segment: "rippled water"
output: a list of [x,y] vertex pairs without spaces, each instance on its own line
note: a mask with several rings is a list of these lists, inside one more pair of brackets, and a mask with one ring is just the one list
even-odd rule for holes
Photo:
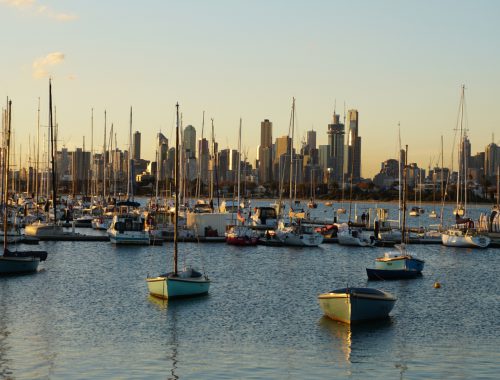
[[[347,248],[332,244],[310,249],[274,247],[233,247],[218,243],[180,244],[180,255],[204,267],[213,281],[209,296],[196,299],[162,302],[149,298],[145,281],[147,274],[157,274],[171,268],[171,244],[160,247],[115,247],[108,243],[42,242],[39,248],[49,251],[49,257],[37,275],[0,278],[0,378],[52,378],[69,379],[108,378],[253,379],[367,378],[497,378],[500,371],[499,337],[500,317],[500,285],[497,262],[500,249],[475,250],[446,248],[441,246],[412,246],[413,252],[427,261],[423,277],[412,281],[367,282],[365,270],[385,248]],[[324,318],[316,300],[317,294],[345,285],[378,287],[396,295],[398,300],[388,321],[350,327]],[[442,283],[442,289],[433,289],[436,279]]]

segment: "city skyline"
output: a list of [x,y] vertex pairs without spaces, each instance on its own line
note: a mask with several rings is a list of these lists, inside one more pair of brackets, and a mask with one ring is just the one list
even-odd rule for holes
[[[403,4],[395,1],[342,3],[313,2],[307,5],[299,2],[247,3],[152,2],[150,6],[130,5],[125,8],[113,0],[104,4],[95,2],[17,1],[2,0],[0,4],[0,22],[13,38],[8,38],[4,48],[9,59],[0,62],[0,94],[13,100],[13,125],[16,146],[35,138],[38,100],[40,96],[42,126],[47,124],[48,75],[54,78],[54,99],[60,131],[60,145],[73,150],[86,138],[86,150],[90,148],[90,114],[94,108],[94,151],[101,145],[105,108],[108,115],[108,126],[114,123],[119,147],[129,146],[129,106],[134,108],[133,131],[141,131],[143,158],[154,161],[155,138],[160,131],[172,142],[176,101],[180,102],[185,126],[192,124],[200,137],[203,111],[205,111],[205,137],[209,136],[210,119],[214,119],[216,139],[221,149],[236,148],[239,117],[243,118],[242,147],[249,152],[250,163],[256,158],[260,137],[256,132],[263,119],[273,122],[273,136],[287,135],[292,97],[296,97],[297,116],[295,146],[313,129],[317,132],[316,145],[328,144],[327,129],[335,110],[343,122],[344,109],[357,109],[360,114],[359,129],[363,139],[361,176],[372,178],[380,169],[380,163],[398,152],[398,122],[401,126],[402,143],[410,145],[409,160],[423,165],[440,154],[440,135],[445,139],[445,165],[450,166],[460,93],[460,86],[465,83],[472,154],[481,151],[492,141],[500,141],[492,135],[500,126],[500,115],[492,111],[499,100],[495,90],[500,83],[497,67],[500,59],[499,48],[492,42],[499,31],[494,17],[500,8],[496,2],[411,2]],[[330,27],[332,19],[337,25],[333,32]]]

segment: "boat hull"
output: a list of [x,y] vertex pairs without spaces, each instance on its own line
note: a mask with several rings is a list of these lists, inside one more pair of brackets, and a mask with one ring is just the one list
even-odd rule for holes
[[230,236],[226,237],[226,243],[230,245],[243,246],[253,246],[258,244],[259,240],[257,237],[240,236]]
[[382,257],[375,260],[375,268],[366,268],[367,275],[370,280],[391,280],[415,278],[421,276],[423,271],[425,262],[422,260],[412,257],[409,255],[401,255],[397,256]]
[[374,246],[375,244],[375,240],[369,240],[362,238],[346,234],[338,234],[338,243],[341,245],[351,246],[366,247]]
[[25,235],[27,236],[41,238],[46,237],[50,237],[64,235],[64,232],[62,227],[58,225],[54,225],[53,223],[45,223],[36,223],[29,225],[25,226]]
[[210,281],[204,277],[192,278],[173,278],[169,276],[160,276],[153,278],[148,278],[147,282],[149,293],[153,296],[164,299],[181,298],[200,296],[208,294],[210,285]]
[[37,271],[40,262],[40,258],[34,257],[3,257],[3,255],[0,259],[0,275],[8,275],[19,274],[32,273]]
[[149,235],[145,232],[137,233],[116,233],[112,232],[107,232],[110,239],[110,242],[116,245],[150,245],[150,239]]
[[323,241],[323,236],[317,233],[315,234],[303,234],[285,233],[278,236],[283,243],[283,245],[289,246],[308,247],[315,247],[320,245]]
[[359,294],[358,289],[362,293],[368,289],[361,289],[355,288],[347,290],[345,293],[335,293],[335,291],[330,293],[321,294],[318,298],[320,306],[326,316],[332,319],[348,324],[370,320],[387,318],[390,312],[393,308],[397,298],[385,292],[377,291],[379,294]]
[[422,272],[425,261],[421,260],[411,257],[397,257],[390,259],[386,260],[382,258],[376,260],[375,265],[375,269],[382,270],[407,270],[411,271]]
[[369,280],[392,280],[407,279],[411,279],[416,278],[422,276],[422,271],[417,271],[401,269],[392,270],[384,269],[366,268],[367,275]]
[[92,219],[91,225],[93,229],[100,230],[106,230],[110,227],[111,223],[111,219],[103,219],[97,218],[93,220]]
[[446,246],[452,247],[469,248],[487,248],[491,241],[489,237],[480,235],[472,236],[460,236],[452,235],[444,233],[442,236],[442,244]]

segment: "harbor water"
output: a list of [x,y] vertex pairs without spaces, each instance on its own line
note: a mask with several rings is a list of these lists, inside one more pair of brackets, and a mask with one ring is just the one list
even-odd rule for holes
[[[374,259],[390,248],[358,248],[327,244],[314,248],[268,247],[235,247],[220,243],[180,243],[179,248],[180,259],[205,270],[213,282],[208,297],[161,302],[148,295],[145,277],[172,270],[172,242],[162,246],[118,247],[102,242],[40,242],[39,248],[49,251],[49,258],[42,263],[37,274],[0,278],[0,379],[216,379],[423,378],[469,379],[474,378],[497,378],[500,371],[500,282],[498,274],[499,248],[480,250],[450,248],[439,245],[411,245],[412,253],[426,261],[424,275],[419,279],[368,283],[365,268],[373,265]],[[350,326],[324,318],[317,302],[317,294],[345,286],[370,286],[388,291],[398,298],[389,320]],[[440,282],[441,288],[433,288],[436,281]]]

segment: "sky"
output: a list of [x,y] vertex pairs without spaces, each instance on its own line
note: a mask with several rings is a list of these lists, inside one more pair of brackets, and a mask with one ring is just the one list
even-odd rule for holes
[[203,110],[205,114],[204,136],[208,135],[212,118],[219,148],[237,148],[239,118],[242,117],[242,146],[250,161],[255,159],[260,137],[260,121],[270,119],[273,123],[273,139],[288,134],[292,98],[296,97],[295,147],[310,129],[317,131],[317,144],[327,144],[327,127],[335,110],[343,116],[344,108],[359,110],[359,133],[362,138],[362,176],[371,177],[378,172],[382,161],[397,157],[399,124],[402,144],[409,146],[409,161],[426,168],[438,163],[443,135],[445,164],[450,166],[462,84],[466,85],[467,125],[473,155],[493,141],[500,143],[500,69],[500,2],[492,0],[409,1],[261,0],[106,1],[90,0],[0,0],[0,30],[3,37],[0,64],[0,97],[12,99],[12,124],[16,154],[26,160],[32,155],[37,128],[37,106],[40,98],[42,133],[46,134],[48,122],[48,77],[53,79],[53,96],[59,128],[59,145],[72,149],[83,146],[84,135],[86,151],[91,147],[91,108],[94,112],[93,150],[102,149],[105,109],[109,128],[113,124],[119,148],[128,149],[129,111],[133,106],[133,129],[142,133],[142,158],[154,160],[156,134],[160,131],[171,139],[175,124],[175,104],[179,101],[183,125],[192,124],[201,136]]

